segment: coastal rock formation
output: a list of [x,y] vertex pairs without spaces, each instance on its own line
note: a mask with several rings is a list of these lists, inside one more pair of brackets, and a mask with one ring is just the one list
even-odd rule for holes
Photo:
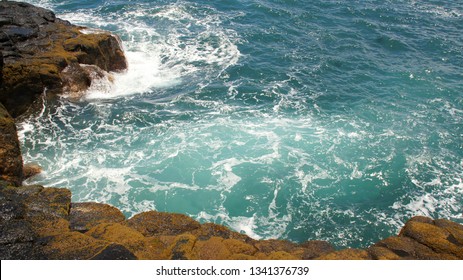
[[389,237],[365,249],[346,249],[337,251],[326,241],[310,241],[300,244],[282,240],[256,240],[222,226],[211,223],[201,224],[186,215],[153,211],[138,214],[127,220],[121,211],[109,205],[92,202],[71,203],[71,192],[64,188],[46,188],[42,186],[21,186],[23,176],[32,175],[40,171],[39,167],[28,167],[24,171],[14,119],[9,115],[17,116],[25,112],[44,90],[56,94],[64,90],[78,92],[91,85],[93,76],[104,75],[103,71],[116,71],[126,68],[126,62],[116,37],[104,32],[90,33],[59,19],[50,11],[22,3],[10,2],[0,2],[0,59],[0,73],[0,108],[0,259],[125,259],[228,259],[239,260],[316,259],[325,260],[348,259],[463,259],[463,225],[444,219],[433,220],[427,217],[415,217],[408,221],[397,236]]
[[19,186],[22,182],[23,176],[23,162],[21,153],[19,140],[18,140],[16,127],[13,119],[0,102],[0,180],[7,181]]
[[25,3],[1,1],[0,6],[0,47],[3,59],[2,82],[0,89],[0,101],[12,116],[16,117],[24,113],[38,98],[46,90],[50,95],[60,94],[64,90],[74,92],[81,92],[89,87],[95,74],[104,71],[120,71],[127,68],[127,63],[118,38],[110,33],[98,30],[93,30],[73,25],[56,17],[52,11],[41,8]]
[[136,215],[127,221],[128,226],[137,230],[147,237],[166,235],[176,235],[191,231],[199,228],[200,224],[196,221],[187,216],[180,214],[173,214],[154,211],[150,211],[148,212],[144,212]]
[[255,240],[245,235],[234,232],[226,227],[209,223],[201,224],[185,215],[152,211],[139,214],[128,220],[115,207],[98,203],[72,203],[70,190],[58,188],[46,188],[39,186],[27,186],[15,187],[4,182],[0,186],[0,259],[190,259],[215,260],[230,259],[237,260],[256,259],[260,260],[293,259],[342,260],[350,259],[363,260],[458,259],[463,259],[463,225],[447,220],[439,219],[435,220],[425,217],[414,217],[406,223],[398,236],[389,237],[365,249],[355,249],[349,248],[337,251],[326,241],[310,241],[300,244],[282,240]]
[[76,231],[85,232],[94,226],[103,223],[113,223],[122,222],[126,219],[122,212],[118,209],[109,205],[92,202],[84,202],[82,203],[72,203],[71,207],[70,216],[70,225],[71,229]]
[[27,179],[41,173],[42,172],[42,168],[38,165],[34,163],[28,163],[23,165],[23,177],[25,181]]
[[0,51],[0,88],[2,87],[3,83],[3,54],[1,50]]

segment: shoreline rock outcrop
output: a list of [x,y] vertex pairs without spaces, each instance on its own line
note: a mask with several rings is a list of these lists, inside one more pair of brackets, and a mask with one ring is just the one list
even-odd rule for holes
[[283,240],[255,240],[245,235],[233,231],[224,226],[209,223],[201,224],[186,215],[153,211],[143,212],[127,220],[118,209],[106,204],[92,202],[80,203],[71,203],[71,191],[61,188],[45,188],[41,186],[26,186],[16,187],[4,182],[0,184],[0,259],[103,259],[194,260],[311,260],[452,260],[463,259],[463,225],[444,219],[433,220],[427,217],[414,217],[407,222],[398,235],[384,239],[365,249],[350,248],[336,251],[327,241],[309,241],[299,244]]
[[92,84],[92,78],[102,71],[121,71],[127,69],[127,63],[118,37],[108,32],[73,25],[67,21],[57,18],[52,11],[21,2],[4,1],[0,3],[0,47],[3,59],[2,82],[0,89],[0,101],[14,118],[26,112],[31,105],[38,100],[40,95],[46,90],[47,94],[54,95],[69,91],[76,93],[86,90]]
[[56,18],[53,12],[24,3],[1,1],[0,6],[0,140],[0,259],[40,260],[45,259],[108,259],[112,260],[155,259],[247,260],[308,259],[328,260],[333,259],[463,259],[463,225],[448,220],[423,217],[415,217],[408,221],[397,236],[387,238],[365,249],[346,249],[337,251],[327,241],[309,241],[299,244],[283,240],[255,240],[246,235],[235,232],[224,226],[211,223],[202,224],[183,214],[148,211],[127,219],[120,210],[110,205],[92,202],[71,203],[71,191],[64,188],[47,188],[35,185],[21,186],[23,177],[35,175],[41,168],[32,164],[24,168],[14,119],[28,110],[46,88],[51,94],[58,94],[64,91],[79,92],[91,85],[93,75],[106,71],[118,71],[126,68],[127,64],[117,38],[107,32],[93,33],[83,32],[84,28]]
[[17,186],[21,185],[23,178],[23,163],[19,140],[18,141],[17,131],[14,120],[0,102],[0,180],[7,181]]

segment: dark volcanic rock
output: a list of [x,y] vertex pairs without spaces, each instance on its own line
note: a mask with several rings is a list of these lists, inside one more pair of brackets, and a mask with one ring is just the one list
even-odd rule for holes
[[25,219],[29,221],[36,235],[41,238],[65,233],[69,231],[69,212],[71,201],[71,193],[69,190],[61,188],[45,188],[38,186],[27,186],[18,188],[17,193],[21,194],[23,202],[25,206]]
[[[380,260],[453,259],[463,259],[463,225],[444,219],[433,220],[425,217],[415,217],[409,220],[402,229],[399,235],[387,238],[366,249],[347,249],[335,251],[329,243],[324,241],[309,241],[299,244],[283,240],[255,240],[221,226],[208,223],[203,225],[185,215],[152,211],[141,213],[126,221],[121,212],[112,206],[96,203],[72,203],[70,190],[37,186],[27,186],[15,187],[6,181],[0,181],[0,259],[95,259],[99,260],[166,259],[256,259],[279,260],[302,259],[337,260],[361,260],[376,259]],[[75,230],[87,231],[84,234]]]
[[43,259],[44,255],[42,254],[41,247],[37,242],[37,236],[30,222],[25,219],[26,213],[26,207],[24,204],[24,197],[17,193],[18,188],[4,185],[5,186],[0,187],[0,259]]
[[67,39],[64,43],[64,50],[76,54],[79,63],[91,65],[95,65],[106,71],[113,71],[122,70],[127,67],[125,56],[120,48],[120,43],[116,37],[112,36],[103,36],[99,33],[92,33],[90,34],[81,34],[73,38]]
[[119,244],[110,244],[100,252],[90,259],[95,260],[136,260],[137,258],[133,253],[123,246]]
[[20,242],[18,243],[4,244],[0,245],[0,260],[40,260],[45,259],[45,257],[41,250],[40,246],[38,246],[33,242],[26,242],[24,243]]
[[[3,54],[1,50],[0,51],[0,90],[3,84]],[[0,19],[1,21],[1,17]]]
[[0,179],[18,185],[22,184],[23,174],[23,164],[17,132],[14,120],[0,102]]
[[434,225],[446,231],[450,234],[448,238],[448,240],[452,242],[461,246],[463,246],[463,225],[444,219],[438,219],[434,221]]
[[[87,88],[91,82],[91,74],[76,66],[72,75],[64,78],[62,72],[67,66],[81,63],[93,65],[105,71],[119,71],[127,68],[127,63],[119,42],[118,38],[108,32],[92,30],[72,25],[68,22],[56,18],[53,12],[42,8],[36,7],[26,3],[10,2],[1,1],[0,6],[0,47],[3,58],[3,82],[0,88],[0,100],[13,117],[17,117],[28,109],[46,89],[49,94],[58,94],[63,92],[63,88],[72,89],[73,77],[80,81],[87,80],[83,89]],[[77,88],[82,91],[82,85]]]
[[1,223],[10,221],[16,219],[20,219],[24,218],[25,214],[25,207],[23,203],[17,199],[12,199],[9,197],[5,197],[2,192],[2,194],[0,194],[0,221]]

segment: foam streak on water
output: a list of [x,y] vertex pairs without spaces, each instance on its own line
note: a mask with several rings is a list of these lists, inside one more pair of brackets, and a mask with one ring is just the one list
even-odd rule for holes
[[139,212],[153,209],[187,214],[202,222],[218,222],[256,238],[283,238],[301,242],[310,239],[328,240],[338,246],[364,246],[396,233],[405,220],[416,214],[462,221],[463,193],[463,88],[461,84],[463,70],[462,5],[422,1],[344,1],[342,6],[334,1],[279,1],[275,0],[210,2],[206,1],[80,1],[46,0],[30,2],[45,4],[57,11],[58,15],[75,23],[113,31],[121,37],[129,62],[129,70],[124,73],[114,73],[114,83],[103,80],[96,82],[82,100],[75,102],[66,99],[46,101],[42,111],[22,121],[19,125],[25,160],[39,163],[46,171],[27,183],[71,188],[74,201],[99,201],[117,206],[129,217]]

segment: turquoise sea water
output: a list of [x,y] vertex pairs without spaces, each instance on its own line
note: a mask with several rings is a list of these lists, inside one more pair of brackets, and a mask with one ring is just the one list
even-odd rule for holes
[[237,1],[169,1],[38,0],[28,2],[52,9],[60,17],[81,25],[109,30],[120,36],[129,61],[127,73],[113,73],[114,84],[105,79],[95,83],[80,101],[63,99],[45,105],[43,109],[19,124],[25,162],[38,162],[45,170],[27,183],[70,188],[73,192],[73,201],[99,201],[117,206],[129,217],[142,211],[155,210],[184,213],[200,221],[221,223],[256,238],[280,238],[299,242],[316,239],[327,240],[338,246],[365,246],[396,233],[409,217],[419,215],[463,221],[463,1],[320,1],[265,0]]

